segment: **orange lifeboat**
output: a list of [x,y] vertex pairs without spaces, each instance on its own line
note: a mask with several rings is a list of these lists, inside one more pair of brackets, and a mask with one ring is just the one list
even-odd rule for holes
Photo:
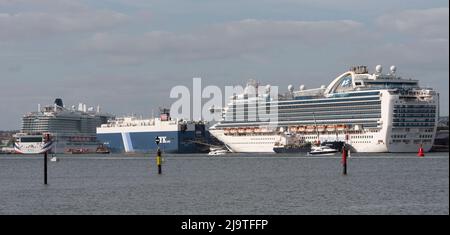
[[238,133],[242,134],[245,133],[245,129],[243,128],[238,128]]
[[224,130],[224,134],[227,135],[230,133],[230,129],[229,128],[225,128]]
[[297,132],[297,130],[298,130],[296,126],[291,126],[290,128],[289,126],[289,131],[292,132]]
[[261,131],[261,129],[259,128],[255,128],[254,131],[254,133],[260,133]]
[[304,127],[306,126],[298,126],[297,130],[300,132],[304,132],[306,128]]
[[346,126],[344,125],[337,125],[337,130],[341,131],[345,130]]
[[336,130],[336,126],[334,125],[330,125],[328,126],[327,127],[327,131],[332,132]]
[[245,130],[245,134],[246,133],[248,134],[253,133],[253,129],[251,128],[246,128]]
[[321,125],[319,126],[317,126],[317,131],[321,132],[325,131],[326,127],[327,126]]
[[307,132],[311,132],[315,131],[315,126],[307,126],[305,131]]

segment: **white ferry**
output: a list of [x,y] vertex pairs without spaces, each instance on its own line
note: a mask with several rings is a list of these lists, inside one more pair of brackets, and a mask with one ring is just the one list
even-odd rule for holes
[[[350,145],[353,152],[416,152],[420,145],[426,152],[431,149],[436,132],[439,109],[439,94],[431,88],[420,87],[417,80],[403,78],[396,75],[396,66],[391,66],[388,74],[382,74],[382,68],[379,64],[371,75],[366,66],[356,66],[334,79],[328,86],[312,89],[304,89],[303,84],[296,92],[290,84],[287,93],[276,97],[270,97],[270,85],[266,85],[265,92],[249,95],[248,90],[258,91],[258,83],[248,83],[244,93],[230,97],[230,101],[226,107],[222,109],[222,120],[210,128],[210,133],[226,145],[232,152],[273,152],[274,145],[279,139],[281,134],[287,131],[300,135],[305,141],[314,142],[320,136],[319,141],[345,141]],[[258,114],[253,107],[262,102],[276,108],[277,112],[266,115],[278,115],[276,123],[260,121]],[[251,85],[256,89],[246,89]]]

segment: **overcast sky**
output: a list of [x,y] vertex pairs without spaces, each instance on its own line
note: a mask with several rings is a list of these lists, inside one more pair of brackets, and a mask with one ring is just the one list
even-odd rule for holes
[[368,65],[371,72],[377,64],[383,65],[386,71],[390,65],[396,65],[400,76],[419,79],[421,85],[436,88],[441,94],[441,115],[448,115],[449,97],[449,11],[448,0],[381,0],[371,1],[349,0],[332,1],[326,0],[168,0],[161,1],[145,0],[106,0],[88,1],[66,0],[0,0],[0,129],[19,129],[21,116],[25,113],[37,109],[37,104],[51,104],[55,97],[62,97],[66,106],[81,102],[91,105],[101,105],[103,110],[118,114],[135,113],[150,117],[152,110],[162,106],[170,106],[175,100],[169,98],[170,89],[176,85],[192,86],[192,77],[202,77],[204,85],[243,85],[250,77],[279,87],[283,92],[288,85],[314,87],[326,84],[353,65]]

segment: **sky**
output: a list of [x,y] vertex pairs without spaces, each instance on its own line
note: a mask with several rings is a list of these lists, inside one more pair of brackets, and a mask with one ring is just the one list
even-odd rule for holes
[[432,87],[440,93],[441,116],[448,115],[449,99],[449,6],[448,0],[378,0],[374,1],[346,0],[335,1],[327,0],[168,0],[161,1],[146,0],[0,0],[0,130],[11,130],[20,129],[21,118],[23,114],[37,109],[38,104],[51,104],[56,97],[62,98],[67,106],[81,102],[91,106],[101,105],[103,111],[121,115],[134,113],[148,117],[162,106],[168,107],[177,100],[169,97],[171,88],[180,84],[192,88],[192,77],[202,77],[202,86],[213,85],[223,87],[227,85],[244,85],[248,79],[257,79],[263,84],[279,85],[281,92],[290,84],[297,88],[303,83],[308,88],[326,85],[353,65],[367,65],[372,72],[379,63],[387,71],[391,65],[397,65],[397,74],[405,78],[419,79],[421,86]]

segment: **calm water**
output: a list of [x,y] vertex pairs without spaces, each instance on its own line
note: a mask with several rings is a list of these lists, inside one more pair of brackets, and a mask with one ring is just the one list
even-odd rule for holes
[[359,155],[353,154],[348,163],[348,176],[341,176],[340,156],[307,158],[290,155],[233,155],[210,157],[203,155],[166,155],[162,175],[157,175],[154,156],[132,155],[108,155],[60,156],[60,162],[49,162],[49,185],[43,185],[43,163],[42,156],[26,157],[22,156],[0,155],[0,214],[449,214],[449,153],[428,153],[425,158],[417,158],[415,154],[385,155]]

